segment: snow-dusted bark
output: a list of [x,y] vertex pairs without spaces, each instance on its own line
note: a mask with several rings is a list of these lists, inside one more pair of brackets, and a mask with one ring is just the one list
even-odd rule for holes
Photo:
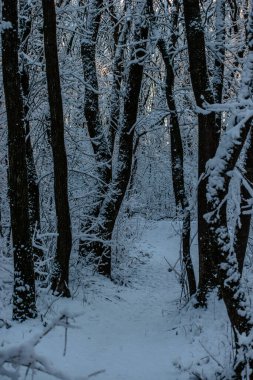
[[87,9],[86,8],[87,15],[83,32],[83,36],[81,40],[81,52],[83,67],[84,80],[86,85],[85,89],[84,112],[89,134],[96,160],[98,164],[98,171],[100,180],[106,184],[110,181],[111,175],[111,164],[110,166],[111,157],[106,140],[105,131],[103,128],[99,107],[98,84],[96,68],[96,44],[101,17],[103,2],[102,0],[89,0],[86,5]]
[[123,73],[124,69],[124,54],[125,50],[124,46],[126,42],[127,36],[130,29],[130,24],[131,16],[130,9],[126,7],[125,12],[123,25],[120,31],[118,38],[114,37],[117,43],[115,47],[115,51],[113,69],[113,77],[110,102],[111,103],[110,116],[109,128],[108,135],[108,146],[112,156],[113,153],[115,137],[117,130],[119,126],[120,108],[120,94],[122,78]]
[[[247,246],[249,233],[250,229],[251,215],[243,212],[248,205],[249,193],[242,180],[241,182],[240,189],[240,212],[235,229],[234,240],[234,248],[238,262],[239,270],[242,273]],[[241,67],[244,54],[247,35],[247,29],[246,32],[242,26],[242,19],[246,20],[248,13],[248,2],[242,2],[234,1],[230,3],[232,12],[231,16],[234,24],[234,32],[238,46],[238,50],[234,60],[235,67]],[[246,181],[253,182],[253,155],[252,151],[253,147],[253,136],[251,130],[248,137],[248,146],[245,153],[244,162],[243,175]],[[244,25],[248,25],[245,21]]]
[[2,12],[2,16],[6,26],[2,33],[2,59],[3,79],[7,117],[8,127],[8,182],[10,202],[11,222],[14,263],[14,282],[13,305],[13,318],[19,320],[23,320],[27,318],[32,318],[36,316],[35,284],[33,262],[33,255],[29,222],[28,186],[26,156],[25,128],[24,121],[24,106],[21,91],[21,81],[18,56],[19,47],[18,26],[18,4],[15,0],[11,2],[7,0],[3,1]]
[[245,154],[244,161],[244,167],[242,175],[243,179],[241,182],[240,191],[240,198],[241,196],[240,205],[240,212],[236,226],[234,236],[234,248],[238,262],[238,266],[240,273],[242,273],[247,246],[250,229],[251,213],[247,212],[249,207],[249,202],[251,198],[251,195],[247,186],[245,186],[244,179],[247,183],[253,183],[253,133],[252,128],[249,133],[247,142],[248,146]]
[[[85,86],[84,113],[89,135],[95,156],[97,167],[98,182],[97,185],[97,195],[94,200],[94,204],[89,213],[87,220],[83,221],[81,229],[83,234],[92,229],[92,225],[98,216],[101,203],[106,192],[111,178],[111,153],[107,141],[101,118],[99,105],[98,84],[96,62],[96,45],[101,17],[103,2],[102,0],[89,0],[86,4],[86,17],[83,29],[83,36],[81,40],[81,53]],[[82,256],[90,252],[92,244],[81,238],[79,245],[79,254]]]
[[99,273],[109,276],[111,275],[111,240],[114,227],[130,178],[131,174],[133,151],[134,126],[137,119],[139,97],[141,89],[144,63],[147,52],[146,51],[147,40],[149,28],[149,21],[148,17],[152,8],[152,2],[149,0],[139,1],[136,7],[136,13],[138,17],[135,27],[135,33],[133,43],[132,52],[127,82],[127,88],[124,103],[124,119],[119,138],[117,159],[115,161],[116,166],[113,170],[114,175],[107,194],[102,204],[99,215],[99,222],[96,233],[100,239],[93,244],[94,252],[97,257]]
[[[29,112],[30,108],[29,101],[30,86],[29,69],[25,58],[23,58],[21,69],[20,71],[22,91],[24,99],[24,119],[26,135],[26,154],[28,177],[28,188],[29,210],[30,229],[32,234],[36,236],[36,230],[40,230],[40,200],[38,180],[37,172],[35,164],[34,155],[31,139],[30,130]],[[28,45],[32,24],[32,17],[31,13],[32,9],[32,5],[24,1],[19,1],[20,13],[20,28],[21,50],[21,54],[28,55]],[[42,256],[42,251],[37,248],[34,248],[35,259]]]
[[[213,85],[214,95],[214,99],[216,103],[221,103],[222,101],[223,88],[224,76],[225,52],[225,37],[226,33],[225,18],[225,0],[216,0],[216,7],[215,11],[216,15],[216,32],[215,51],[216,55],[214,65]],[[216,120],[216,129],[221,130],[222,119],[221,116],[221,112],[215,114]]]
[[240,281],[241,277],[235,252],[228,228],[227,224],[226,205],[226,199],[232,171],[235,166],[252,124],[253,118],[252,88],[253,78],[253,12],[251,11],[249,22],[249,53],[244,68],[242,78],[241,91],[239,97],[239,104],[237,112],[237,124],[230,130],[224,134],[222,138],[214,158],[207,163],[207,169],[209,176],[207,190],[208,212],[206,218],[209,224],[216,246],[210,258],[217,267],[218,271],[217,276],[221,291],[235,335],[237,347],[237,353],[235,361],[235,370],[237,374],[237,378],[252,378],[253,374],[253,325],[250,307],[250,301],[242,286]]
[[167,49],[165,41],[161,39],[158,42],[158,47],[161,53],[165,65],[166,75],[166,95],[168,107],[170,111],[170,127],[171,149],[172,180],[177,209],[182,210],[183,216],[183,229],[182,234],[183,256],[183,260],[187,276],[190,296],[196,293],[196,283],[190,252],[191,219],[189,208],[189,205],[185,189],[184,172],[184,155],[181,135],[176,105],[174,97],[174,70],[172,61],[172,57],[175,49],[178,18],[178,3],[176,2],[175,10],[172,16],[172,28],[171,42],[169,45],[169,51]]
[[[184,10],[184,15],[188,48],[191,81],[196,103],[199,108],[203,108],[203,100],[212,105],[214,100],[211,92],[210,87],[206,57],[205,39],[201,16],[199,0],[183,0]],[[197,296],[198,304],[202,306],[206,304],[206,295],[209,290],[215,286],[215,274],[210,265],[209,257],[213,249],[213,245],[212,238],[209,232],[209,227],[204,218],[207,209],[206,192],[206,187],[207,183],[206,179],[202,179],[199,184],[198,189],[198,236],[199,258],[199,282]],[[220,131],[217,127],[215,121],[215,112],[207,113],[198,112],[198,136],[199,140],[198,149],[198,167],[199,179],[205,171],[205,166],[207,161],[214,156],[219,141]]]

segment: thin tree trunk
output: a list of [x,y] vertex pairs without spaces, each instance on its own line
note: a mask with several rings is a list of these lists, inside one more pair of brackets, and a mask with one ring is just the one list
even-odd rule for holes
[[[34,158],[30,134],[29,111],[30,110],[28,96],[29,98],[29,73],[27,64],[24,61],[20,72],[22,91],[25,103],[24,106],[24,119],[26,135],[26,154],[28,177],[28,188],[29,210],[30,228],[32,236],[36,230],[40,230],[40,201],[38,179]],[[22,13],[20,24],[21,44],[22,52],[28,55],[28,42],[31,31],[31,5],[26,4],[23,0],[20,3],[20,9]],[[34,252],[35,258],[42,258],[43,254],[41,250],[34,248]]]
[[[116,14],[114,0],[108,0],[108,12],[111,19],[113,30],[113,36],[114,44],[113,49],[114,47],[114,54],[117,47],[119,39],[120,33],[120,28],[121,26]],[[126,8],[126,1],[124,5]]]
[[[214,100],[217,104],[222,102],[223,89],[224,75],[225,51],[225,0],[217,0],[216,3],[216,43],[215,41],[216,49],[215,48],[216,55],[214,65],[213,89],[214,91]],[[216,130],[221,131],[222,127],[222,119],[221,112],[217,112],[215,115],[216,121]]]
[[56,211],[57,227],[57,243],[54,267],[52,275],[52,290],[66,297],[70,296],[68,285],[69,277],[69,262],[72,244],[71,224],[68,197],[68,176],[67,159],[64,141],[64,127],[63,110],[61,90],[57,49],[56,28],[56,18],[54,0],[42,0],[44,23],[44,44],[46,63],[46,70],[51,121],[51,134],[53,155],[54,173],[54,191]]
[[[120,33],[117,27],[117,34],[114,33],[115,48],[114,51],[115,51],[113,69],[113,77],[111,94],[110,99],[111,108],[110,111],[110,117],[108,135],[108,146],[112,158],[114,147],[115,137],[117,130],[119,126],[120,108],[121,99],[120,98],[120,92],[123,73],[124,67],[124,54],[125,50],[124,46],[130,29],[130,23],[126,18],[122,27]],[[125,15],[131,11],[127,7],[125,2]]]
[[2,31],[2,56],[3,76],[8,126],[8,156],[9,162],[8,181],[10,201],[11,221],[14,261],[14,282],[13,305],[13,319],[22,320],[36,317],[35,283],[33,261],[33,255],[29,223],[28,184],[27,174],[25,132],[24,119],[24,108],[21,90],[21,80],[19,70],[18,53],[19,49],[18,26],[18,8],[17,1],[3,0],[2,17],[6,24],[6,28]]
[[[241,203],[240,207],[241,211],[239,217],[235,230],[234,245],[234,250],[236,254],[238,265],[239,272],[242,273],[243,269],[244,261],[246,253],[250,228],[251,214],[244,213],[249,206],[248,202],[251,198],[251,196],[243,183],[241,183],[240,193],[241,197]],[[252,184],[253,180],[253,133],[252,128],[249,134],[249,144],[244,162],[245,169],[243,175],[244,173],[245,180]]]
[[[203,108],[203,100],[211,104],[213,103],[213,96],[210,89],[206,59],[204,33],[201,18],[199,0],[183,0],[184,10],[184,14],[188,47],[191,80],[196,103],[199,108]],[[200,182],[198,189],[198,235],[199,257],[199,282],[197,295],[198,305],[202,306],[206,306],[206,293],[216,285],[216,275],[214,268],[210,268],[210,262],[209,258],[214,248],[212,237],[210,234],[209,227],[204,217],[207,210],[206,190],[207,180],[203,178]],[[207,161],[214,156],[219,140],[220,132],[215,122],[215,115],[213,112],[208,114],[198,112],[198,135],[199,140],[198,149],[198,167],[199,179],[203,175]]]
[[166,72],[166,95],[168,107],[171,113],[170,115],[171,127],[170,125],[171,147],[172,173],[172,179],[176,203],[177,208],[180,208],[183,212],[183,231],[182,235],[183,247],[183,260],[187,276],[190,296],[196,293],[196,284],[194,271],[190,253],[190,242],[191,220],[188,201],[185,190],[184,175],[183,148],[176,106],[174,98],[174,73],[170,55],[166,48],[165,40],[159,40],[158,44],[159,50],[160,50],[165,64]]
[[[90,212],[89,219],[82,223],[81,229],[83,233],[92,229],[93,221],[97,218],[103,198],[107,190],[111,177],[111,152],[109,151],[101,119],[99,107],[98,84],[96,66],[96,44],[101,17],[101,14],[103,2],[102,0],[89,0],[87,3],[87,8],[86,27],[83,33],[85,35],[81,41],[81,55],[82,59],[84,80],[86,84],[85,91],[84,112],[88,130],[96,160],[98,180],[97,187],[97,196]],[[81,238],[79,244],[79,254],[82,256],[90,252],[92,248],[92,243]]]
[[[99,111],[99,107],[98,84],[96,68],[96,44],[101,17],[101,14],[103,2],[102,0],[89,0],[87,6],[87,20],[86,22],[87,28],[84,32],[85,36],[81,42],[81,54],[83,66],[84,81],[87,83],[85,90],[85,95],[84,112],[89,134],[96,159],[99,165],[98,166],[99,177],[102,182],[108,184],[111,178],[111,164],[110,166],[111,157],[108,148],[106,139],[101,120],[101,116]],[[102,191],[104,190],[102,185]]]

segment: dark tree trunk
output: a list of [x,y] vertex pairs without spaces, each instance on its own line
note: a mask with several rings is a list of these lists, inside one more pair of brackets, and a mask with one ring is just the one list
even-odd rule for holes
[[[87,6],[87,30],[84,30],[85,37],[81,42],[81,53],[83,65],[84,80],[86,84],[85,91],[84,112],[89,134],[96,159],[99,165],[98,164],[99,179],[105,183],[108,184],[111,178],[111,164],[110,166],[111,158],[108,148],[106,139],[101,120],[99,109],[98,82],[96,68],[96,44],[103,2],[102,0],[89,0]],[[104,190],[102,185],[102,191]]]
[[[120,23],[116,15],[115,8],[114,0],[108,0],[108,12],[112,23],[113,31],[113,36],[114,44],[113,49],[114,47],[114,54],[117,47],[119,41],[120,29]],[[125,8],[126,6],[126,1],[125,3]]]
[[147,0],[144,13],[140,17],[140,24],[135,31],[134,44],[132,55],[134,62],[130,66],[127,84],[127,93],[124,102],[124,120],[119,139],[119,147],[114,176],[110,185],[108,193],[103,202],[101,208],[99,215],[99,220],[100,224],[96,232],[100,240],[94,243],[94,252],[97,258],[98,266],[98,272],[106,276],[111,276],[111,240],[114,227],[129,181],[131,174],[133,151],[134,124],[136,123],[138,108],[138,104],[142,81],[144,60],[146,53],[146,42],[148,35],[148,19],[147,15],[152,11],[150,9],[151,5]]
[[[243,213],[244,208],[247,207],[247,202],[250,196],[245,186],[242,182],[240,191],[241,195],[241,210],[235,231],[234,248],[237,257],[238,265],[240,273],[242,273],[244,261],[246,253],[247,246],[249,233],[250,229],[251,215]],[[245,154],[244,165],[244,176],[246,181],[253,182],[253,155],[252,151],[253,147],[253,138],[252,131],[250,131],[249,136],[249,146]],[[238,6],[236,0],[230,2],[232,13],[232,19],[234,23],[234,31],[235,35],[239,35],[242,32],[238,25],[239,23],[240,14],[243,10],[244,14],[244,18],[246,19],[248,13],[240,7]],[[235,66],[238,67],[241,63],[244,53],[246,44],[242,44],[237,53],[235,60]],[[245,31],[245,43],[247,39],[247,34]]]
[[[105,132],[102,125],[99,107],[98,84],[96,66],[96,43],[101,17],[103,1],[101,0],[89,0],[87,4],[86,29],[83,30],[84,37],[81,41],[81,55],[82,59],[84,80],[86,84],[85,91],[84,112],[88,130],[96,160],[97,166],[98,181],[97,186],[97,196],[94,200],[94,205],[89,214],[89,219],[83,223],[81,228],[83,233],[92,229],[92,223],[97,218],[101,204],[111,178],[111,156],[106,139]],[[80,239],[79,248],[79,253],[82,257],[86,253],[90,252],[92,248],[92,243],[88,242],[83,239]]]
[[2,34],[2,55],[3,77],[8,125],[8,147],[9,169],[8,181],[10,201],[11,221],[14,259],[14,282],[13,305],[13,318],[17,320],[23,320],[27,318],[34,318],[36,314],[35,285],[33,262],[33,255],[29,223],[28,186],[26,159],[25,126],[24,125],[24,107],[22,98],[18,58],[19,45],[18,30],[18,10],[17,1],[3,0],[2,16],[4,21],[8,23]]
[[56,33],[56,18],[54,0],[42,0],[43,7],[44,27],[44,43],[46,63],[46,70],[51,121],[51,134],[53,155],[54,173],[54,188],[57,224],[57,245],[53,272],[52,277],[52,289],[63,296],[70,296],[68,285],[69,277],[69,262],[72,244],[71,223],[69,210],[68,193],[68,176],[67,159],[64,141],[64,127],[63,110],[59,70]]
[[[252,354],[253,344],[252,338],[253,328],[250,301],[241,284],[241,276],[234,248],[231,244],[231,239],[229,230],[227,224],[226,199],[231,178],[230,174],[234,168],[247,138],[248,133],[251,129],[253,118],[248,115],[248,108],[242,106],[240,109],[238,106],[236,132],[230,131],[223,135],[214,159],[209,161],[207,168],[209,175],[207,190],[208,208],[208,213],[206,217],[209,224],[211,233],[216,246],[212,253],[211,257],[214,264],[217,268],[217,277],[221,290],[222,297],[225,303],[227,310],[236,339],[236,351],[235,365],[236,379],[241,379],[252,378],[253,364]],[[239,96],[241,104],[245,104],[252,94],[253,66],[253,11],[251,11],[249,22],[249,55],[245,63],[242,77],[241,92]]]
[[[29,72],[28,65],[23,61],[21,72],[20,70],[22,91],[24,99],[24,118],[26,137],[26,154],[28,177],[28,188],[29,210],[30,229],[33,236],[36,228],[39,232],[40,228],[40,201],[38,179],[34,158],[30,134],[29,111],[30,110],[28,96],[29,98]],[[21,45],[22,52],[28,55],[28,42],[31,31],[31,5],[26,4],[23,0],[20,3],[20,10],[22,15],[20,23]],[[43,252],[39,249],[33,247],[35,258],[42,258]]]
[[[249,362],[249,368],[253,370],[253,361],[250,355],[253,347],[251,338],[248,344],[244,344],[240,342],[240,336],[244,334],[247,336],[252,333],[253,326],[251,317],[250,302],[240,282],[241,276],[239,270],[235,252],[231,247],[230,234],[227,225],[226,203],[224,199],[228,192],[230,177],[227,173],[233,170],[237,161],[250,127],[252,120],[248,120],[240,129],[240,133],[239,137],[233,140],[225,135],[221,142],[221,147],[217,149],[216,157],[221,161],[218,165],[216,159],[208,165],[210,172],[211,172],[207,189],[209,201],[208,218],[211,233],[216,246],[212,253],[210,260],[217,269],[217,278],[221,290],[221,294],[226,306],[228,314],[235,336],[237,353],[235,363],[235,369],[237,373],[236,379],[243,379],[248,377],[242,375],[246,370],[247,362]],[[226,149],[226,155],[224,155],[224,149]]]
[[[130,21],[125,20],[121,30],[115,26],[114,40],[115,52],[114,56],[113,71],[113,77],[111,94],[110,101],[111,107],[110,112],[110,116],[108,136],[108,145],[111,156],[113,155],[115,137],[117,130],[119,126],[120,108],[120,93],[122,78],[124,67],[124,54],[125,50],[124,46],[130,29]],[[125,15],[128,10],[125,2]]]
[[[236,255],[238,263],[239,272],[242,273],[247,246],[249,234],[250,229],[251,215],[244,212],[250,207],[248,201],[253,197],[249,193],[245,184],[241,183],[241,211],[239,216],[239,220],[237,223],[235,231],[235,239],[234,248]],[[249,133],[249,145],[246,154],[244,162],[244,167],[245,167],[243,175],[245,179],[245,181],[249,183],[249,186],[251,186],[253,179],[253,132],[252,129]]]
[[190,296],[196,293],[196,285],[195,276],[190,253],[190,242],[191,220],[188,201],[185,190],[184,175],[183,148],[177,112],[173,91],[174,93],[174,70],[171,61],[171,54],[167,51],[165,43],[163,40],[159,40],[158,44],[159,50],[160,50],[165,64],[166,72],[166,95],[168,107],[170,111],[170,126],[171,148],[172,172],[172,180],[176,203],[177,208],[181,209],[183,213],[183,231],[182,235],[183,247],[183,260],[187,276]]
[[[217,104],[222,102],[223,89],[224,75],[225,51],[225,34],[226,36],[225,29],[225,0],[216,0],[216,43],[215,41],[216,48],[216,55],[214,65],[213,87],[214,93],[214,100]],[[216,120],[216,130],[221,132],[222,126],[222,121],[221,112],[217,112],[215,116]]]
[[[213,103],[213,96],[210,89],[206,59],[204,33],[201,18],[199,0],[184,0],[184,14],[188,47],[191,80],[196,103],[199,108],[203,108],[203,100],[211,104]],[[212,237],[210,234],[209,227],[204,217],[207,210],[206,190],[207,180],[203,179],[199,182],[198,193],[198,235],[199,257],[199,282],[197,296],[198,304],[202,306],[206,305],[206,295],[208,291],[216,285],[216,275],[214,268],[210,268],[210,256],[214,248]],[[214,156],[219,141],[220,131],[217,127],[214,113],[205,114],[200,112],[198,115],[198,132],[199,136],[198,159],[198,171],[200,180],[205,170],[206,162]]]

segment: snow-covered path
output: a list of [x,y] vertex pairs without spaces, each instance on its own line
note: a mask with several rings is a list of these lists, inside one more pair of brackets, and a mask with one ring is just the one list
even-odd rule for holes
[[[106,370],[96,378],[103,380],[163,380],[176,379],[178,371],[171,364],[172,356],[177,357],[180,352],[180,348],[170,341],[169,331],[172,320],[175,316],[176,306],[175,302],[179,294],[179,288],[176,284],[174,274],[169,272],[164,256],[168,258],[168,252],[174,251],[167,237],[170,233],[167,223],[160,223],[153,228],[144,231],[138,247],[144,263],[136,263],[137,267],[132,286],[126,287],[113,285],[105,280],[95,284],[97,296],[89,294],[83,309],[84,315],[76,319],[76,324],[80,326],[80,331],[69,329],[66,356],[62,358],[64,331],[59,328],[40,345],[40,351],[45,355],[49,355],[53,352],[55,366],[71,374],[81,375],[95,372],[99,370]],[[42,375],[37,375],[36,379],[47,379]],[[178,254],[178,245],[175,249],[175,261]]]
[[[36,352],[49,359],[54,367],[64,372],[68,380],[77,379],[102,370],[95,378],[99,380],[185,380],[200,378],[211,380],[216,379],[215,372],[219,360],[229,362],[227,344],[230,326],[224,317],[224,311],[214,298],[213,307],[208,311],[189,309],[179,313],[178,302],[180,295],[180,287],[173,272],[169,272],[164,256],[172,264],[176,263],[179,253],[179,235],[176,230],[176,224],[169,221],[149,222],[143,221],[141,234],[132,245],[130,255],[132,263],[128,269],[130,282],[129,286],[117,285],[99,275],[83,277],[73,299],[57,299],[49,294],[39,298],[40,313],[44,314],[43,322],[49,321],[66,312],[78,315],[72,323],[78,328],[68,328],[66,337],[64,327],[58,326],[47,335],[36,348]],[[4,335],[0,341],[3,347],[26,341],[43,328],[38,319],[21,325],[14,323],[12,328],[4,331]],[[30,370],[25,380],[54,380],[48,375],[38,372],[33,375]],[[196,372],[199,377],[193,377]],[[64,355],[65,342],[66,350]]]

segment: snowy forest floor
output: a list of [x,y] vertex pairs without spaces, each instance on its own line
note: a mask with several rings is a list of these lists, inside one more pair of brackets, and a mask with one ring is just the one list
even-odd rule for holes
[[[68,380],[91,374],[98,380],[154,380],[217,379],[217,372],[224,370],[229,379],[229,369],[232,365],[233,358],[231,338],[231,330],[222,301],[218,301],[215,294],[211,295],[208,310],[196,309],[181,297],[181,286],[174,271],[170,271],[166,259],[173,266],[179,258],[180,244],[179,224],[169,220],[151,221],[138,217],[129,221],[125,227],[136,231],[138,223],[138,231],[131,243],[116,277],[121,279],[121,284],[113,282],[79,267],[72,267],[71,276],[76,279],[71,284],[73,299],[63,299],[54,297],[45,289],[39,290],[38,303],[39,318],[21,324],[11,321],[10,286],[9,271],[1,283],[1,307],[0,318],[10,323],[11,327],[7,328],[5,324],[0,325],[0,358],[8,347],[13,347],[25,342],[43,329],[45,325],[62,314],[76,316],[67,320],[76,327],[66,329],[62,326],[57,326],[48,333],[35,348],[36,352],[46,358],[53,367],[62,371]],[[26,375],[26,370],[21,370],[21,379],[50,380],[52,376],[30,369]],[[193,240],[193,257],[195,262],[196,245]],[[179,262],[176,266],[177,271],[181,271]]]

